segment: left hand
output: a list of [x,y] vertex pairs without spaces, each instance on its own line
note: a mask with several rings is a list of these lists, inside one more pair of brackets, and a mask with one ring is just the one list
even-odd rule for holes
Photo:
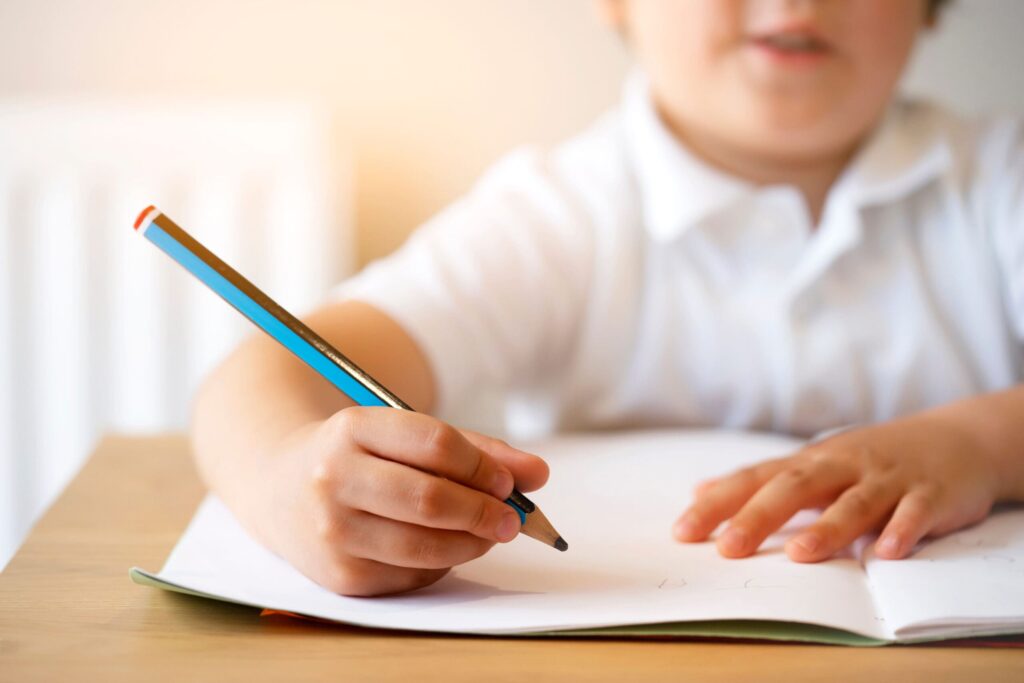
[[678,519],[673,530],[678,540],[689,542],[704,541],[725,519],[731,521],[717,540],[718,551],[725,557],[737,558],[752,555],[766,539],[801,509],[825,507],[818,521],[786,542],[785,551],[794,562],[815,562],[829,558],[863,534],[883,528],[875,547],[877,556],[893,560],[906,557],[924,536],[944,534],[985,518],[994,502],[1000,497],[1000,472],[972,433],[934,415],[923,414],[892,422],[848,431],[810,445],[795,454],[747,467],[724,477],[702,483],[696,490],[694,504]]

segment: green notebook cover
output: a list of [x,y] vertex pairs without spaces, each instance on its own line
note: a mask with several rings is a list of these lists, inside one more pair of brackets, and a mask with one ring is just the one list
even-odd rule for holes
[[[880,646],[890,644],[886,641],[869,638],[848,632],[815,625],[775,621],[736,620],[667,623],[515,634],[502,634],[502,637],[612,637],[631,638],[688,637],[748,639],[856,646]],[[128,573],[135,584],[158,588],[187,595],[260,608],[264,606],[230,600],[214,595],[194,591],[166,581],[157,576],[135,566]]]

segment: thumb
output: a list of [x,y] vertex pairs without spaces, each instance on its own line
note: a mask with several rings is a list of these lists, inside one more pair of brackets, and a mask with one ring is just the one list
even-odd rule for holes
[[547,482],[549,474],[549,468],[546,462],[538,456],[519,450],[499,439],[468,430],[460,430],[464,437],[475,446],[489,455],[498,463],[508,468],[512,474],[517,488],[523,491],[532,491],[540,488]]

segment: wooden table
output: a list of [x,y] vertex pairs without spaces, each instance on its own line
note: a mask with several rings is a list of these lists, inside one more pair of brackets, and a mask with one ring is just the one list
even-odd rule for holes
[[662,641],[504,639],[403,634],[321,624],[282,617],[261,617],[257,610],[132,585],[126,573],[132,564],[159,570],[203,494],[182,437],[108,438],[37,527],[0,577],[0,681],[282,680],[369,681],[536,681],[753,680],[971,681],[1024,681],[1024,650],[926,647],[853,648],[753,643]]

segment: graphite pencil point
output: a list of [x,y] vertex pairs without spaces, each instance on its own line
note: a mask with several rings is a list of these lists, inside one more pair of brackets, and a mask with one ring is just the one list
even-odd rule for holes
[[521,533],[531,537],[559,550],[564,551],[568,546],[564,540],[547,519],[538,507],[535,507],[534,511],[528,514],[525,522],[521,528]]

